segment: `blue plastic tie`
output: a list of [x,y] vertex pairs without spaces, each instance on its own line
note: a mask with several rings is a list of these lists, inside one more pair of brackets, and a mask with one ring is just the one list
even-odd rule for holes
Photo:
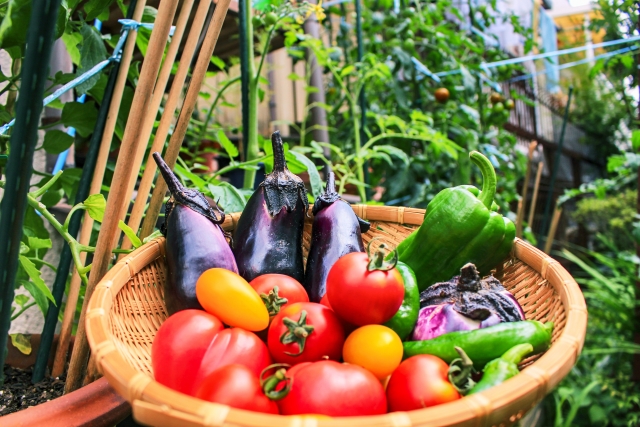
[[411,57],[412,62],[415,66],[416,70],[420,72],[426,76],[429,77],[438,83],[440,83],[441,79],[435,74],[431,72],[428,68],[417,59],[415,57]]
[[[153,23],[143,23],[130,19],[121,19],[117,21],[122,25],[122,30],[132,30],[136,31],[140,28],[143,28],[151,30],[153,29],[154,25]],[[170,30],[169,36],[173,36],[176,28],[175,26],[172,26]]]

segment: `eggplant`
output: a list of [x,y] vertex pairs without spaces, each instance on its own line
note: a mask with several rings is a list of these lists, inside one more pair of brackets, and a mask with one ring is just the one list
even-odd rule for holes
[[312,210],[314,217],[310,249],[308,253],[304,286],[309,296],[311,302],[319,302],[326,292],[326,280],[330,269],[339,258],[351,252],[365,252],[361,234],[369,231],[370,223],[358,217],[354,212],[349,203],[341,199],[335,188],[335,176],[333,172],[329,172],[325,192],[316,199]]
[[462,267],[460,276],[456,276],[447,282],[437,283],[423,291],[420,295],[420,310],[417,322],[411,339],[417,341],[431,339],[443,334],[451,332],[479,329],[495,325],[502,322],[512,322],[525,320],[524,312],[519,304],[512,294],[508,292],[496,278],[492,276],[481,279],[475,265],[469,263]]
[[268,174],[258,188],[249,199],[239,219],[233,235],[233,251],[238,267],[239,273],[245,280],[250,281],[260,275],[274,273],[287,275],[302,283],[304,279],[304,271],[302,241],[303,227],[309,204],[306,190],[303,181],[287,169],[283,144],[278,130],[272,134],[273,159],[274,165],[272,173]]
[[213,207],[198,190],[185,188],[156,151],[153,156],[172,196],[165,205],[165,221],[160,229],[166,237],[166,258],[168,273],[164,286],[164,297],[169,316],[183,309],[203,309],[196,297],[196,282],[203,272],[212,268],[222,268],[238,273],[238,269],[230,246],[220,224],[224,222],[225,214],[214,201]]

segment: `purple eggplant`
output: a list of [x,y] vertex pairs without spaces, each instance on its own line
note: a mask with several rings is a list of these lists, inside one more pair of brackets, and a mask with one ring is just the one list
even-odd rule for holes
[[233,237],[233,250],[240,274],[247,282],[262,274],[275,273],[287,275],[302,283],[304,279],[304,271],[302,245],[302,236],[305,217],[309,206],[307,194],[303,181],[289,171],[286,164],[281,134],[277,131],[272,134],[272,140],[274,168],[249,199],[238,221]]
[[333,172],[329,172],[325,191],[315,202],[313,208],[314,219],[312,229],[311,243],[307,261],[304,286],[312,302],[319,302],[326,292],[326,279],[333,264],[341,257],[352,252],[364,252],[362,233],[367,233],[371,224],[361,219],[355,214],[349,203],[341,199],[335,188],[335,178]]
[[482,279],[474,265],[470,263],[462,267],[460,276],[456,276],[447,282],[437,283],[424,290],[420,295],[420,303],[421,309],[418,316],[418,320],[414,329],[412,339],[417,341],[431,339],[443,334],[451,332],[484,328],[495,325],[501,322],[509,322],[525,320],[524,312],[515,298],[502,285],[499,281],[492,276]]
[[193,308],[203,309],[196,297],[196,282],[203,272],[212,268],[223,268],[237,273],[238,269],[230,246],[220,225],[224,220],[224,214],[217,205],[211,206],[203,194],[196,190],[185,188],[157,152],[153,156],[172,196],[165,206],[165,221],[161,229],[166,238],[166,256],[168,275],[164,285],[164,297],[169,315],[181,310]]

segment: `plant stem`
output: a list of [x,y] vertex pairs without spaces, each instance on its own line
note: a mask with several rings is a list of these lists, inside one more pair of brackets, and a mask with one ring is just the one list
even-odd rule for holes
[[215,178],[220,175],[224,174],[230,171],[241,168],[244,166],[259,164],[267,159],[272,156],[263,156],[253,160],[239,163],[232,164],[221,169],[212,174],[210,178]]
[[200,141],[205,138],[207,127],[219,100],[222,96],[225,91],[232,85],[240,81],[240,75],[226,82],[217,94],[213,102],[208,111],[206,118],[203,123],[201,129],[199,136]]
[[37,190],[33,191],[34,192],[29,193],[33,198],[37,198],[40,197],[45,194],[48,189],[52,187],[60,177],[64,171],[60,171],[53,176],[50,180]]
[[16,319],[24,312],[28,309],[36,305],[36,302],[34,301],[24,306],[16,313],[12,315],[11,320],[12,321]]

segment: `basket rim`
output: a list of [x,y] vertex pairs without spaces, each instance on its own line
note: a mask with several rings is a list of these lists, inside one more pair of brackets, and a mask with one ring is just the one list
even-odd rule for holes
[[[338,417],[327,419],[311,418],[307,416],[284,416],[255,413],[201,400],[180,393],[158,383],[147,374],[137,371],[119,354],[109,332],[108,315],[114,300],[122,287],[145,266],[164,255],[164,237],[160,237],[145,244],[118,262],[98,283],[88,305],[86,320],[86,329],[93,356],[110,384],[132,404],[135,418],[141,421],[161,416],[179,419],[186,425],[272,425],[340,427],[345,425],[362,426],[373,424],[383,425],[385,418],[388,425],[398,426],[429,425],[435,426],[458,425],[476,420],[471,425],[492,425],[501,415],[509,418],[508,409],[521,399],[531,407],[542,399],[572,368],[580,354],[585,337],[587,324],[587,310],[585,300],[576,281],[556,260],[521,239],[515,239],[512,254],[538,273],[554,287],[564,307],[566,319],[565,327],[560,336],[540,358],[504,383],[489,390],[438,406],[407,412],[398,412],[366,417]],[[421,225],[425,209],[382,206],[352,205],[354,212],[364,219],[411,225]],[[227,214],[222,226],[226,229],[234,226],[240,213]]]

